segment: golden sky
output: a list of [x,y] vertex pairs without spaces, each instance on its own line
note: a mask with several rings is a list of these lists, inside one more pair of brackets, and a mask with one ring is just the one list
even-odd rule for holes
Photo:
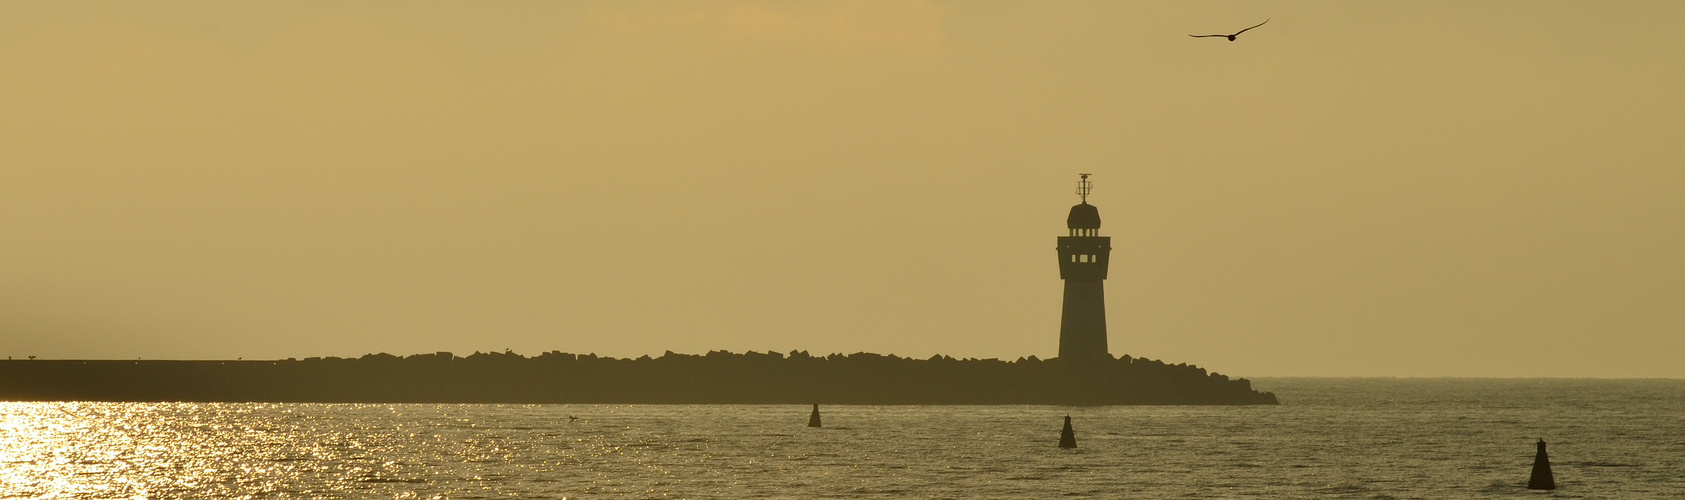
[[[262,358],[489,350],[592,352],[619,357],[725,349],[1017,358],[1057,354],[1060,289],[1054,249],[1078,172],[1092,172],[1105,234],[1114,237],[1107,309],[1113,353],[1192,363],[1232,375],[1685,377],[1685,27],[1685,2],[883,2],[0,2],[0,355],[60,358]],[[1268,20],[1234,42],[1186,35],[1229,32]]]

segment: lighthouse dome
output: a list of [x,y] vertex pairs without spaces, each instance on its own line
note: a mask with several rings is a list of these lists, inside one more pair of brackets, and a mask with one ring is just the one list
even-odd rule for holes
[[1096,206],[1085,203],[1072,206],[1067,221],[1068,229],[1099,229],[1101,226],[1101,220]]

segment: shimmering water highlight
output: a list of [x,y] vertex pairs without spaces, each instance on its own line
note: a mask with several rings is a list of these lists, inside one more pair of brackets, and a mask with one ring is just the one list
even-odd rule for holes
[[[1257,497],[1439,498],[1537,496],[1524,488],[1536,438],[1550,440],[1559,489],[1547,495],[1568,498],[1663,498],[1685,496],[1685,381],[1418,379],[1265,379],[1257,384],[1282,396],[1282,407],[823,406],[825,428],[806,428],[807,406],[388,405],[56,403],[0,403],[0,496],[66,498],[471,498],[538,497],[627,498],[818,497],[1042,498],[1067,495],[1126,496],[1132,498]],[[1056,449],[1064,414],[1075,422],[1079,449]]]

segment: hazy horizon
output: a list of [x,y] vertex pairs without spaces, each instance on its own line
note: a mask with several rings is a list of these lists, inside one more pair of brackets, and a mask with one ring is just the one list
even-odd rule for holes
[[[275,4],[8,2],[0,10],[0,246],[0,356],[66,359],[263,359],[512,350],[529,356],[551,350],[628,358],[725,350],[1002,358],[1057,355],[1061,287],[1054,253],[1079,171],[1093,173],[1093,196],[1113,246],[1106,296],[1111,353],[1196,365],[1232,376],[1685,378],[1685,73],[1681,3],[1279,3],[679,1],[534,3],[292,2]],[[1187,35],[1231,32],[1270,19],[1233,41]]]

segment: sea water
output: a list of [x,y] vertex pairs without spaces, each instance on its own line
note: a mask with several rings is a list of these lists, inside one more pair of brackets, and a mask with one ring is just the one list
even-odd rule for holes
[[[1279,394],[1281,406],[821,406],[825,428],[805,428],[811,407],[803,405],[601,405],[0,403],[0,498],[1048,498],[1062,496],[1137,498],[1685,498],[1685,380],[1441,379],[1262,379],[1254,386]],[[1559,490],[1538,493],[1524,488],[1539,438],[1547,440]],[[1079,448],[1056,448],[1064,415],[1072,416]]]

